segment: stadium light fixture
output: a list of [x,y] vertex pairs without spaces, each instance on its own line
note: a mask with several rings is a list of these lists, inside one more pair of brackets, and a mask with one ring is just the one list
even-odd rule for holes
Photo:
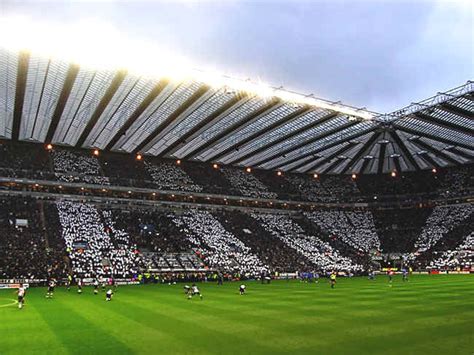
[[176,164],[179,165],[181,164],[181,160],[177,159],[179,160],[176,160]]
[[252,171],[253,170],[249,167],[248,167],[244,170],[248,173],[251,173]]
[[289,91],[281,87],[276,88],[259,81],[253,81],[222,74],[214,69],[202,70],[195,69],[187,58],[179,56],[164,48],[159,48],[153,43],[138,39],[129,37],[118,28],[107,23],[94,20],[71,21],[67,24],[39,21],[23,16],[2,16],[0,20],[0,32],[9,34],[0,38],[0,46],[15,51],[27,51],[40,56],[63,61],[98,70],[125,70],[130,74],[159,79],[165,78],[177,82],[181,82],[185,80],[193,80],[201,82],[215,88],[223,88],[231,92],[244,92],[264,98],[274,97],[293,104],[301,104],[336,111],[353,118],[371,120],[375,118],[376,114],[369,111],[317,98],[312,95],[305,95]]
[[94,149],[93,151],[93,155],[95,156],[99,156],[100,153],[98,149]]
[[316,173],[314,173],[313,176],[315,179],[318,179],[319,177],[320,176]]
[[49,151],[51,151],[53,149],[53,145],[49,143],[49,144],[46,145],[46,149]]
[[354,172],[351,176],[352,179],[355,180],[357,179],[357,176]]
[[396,176],[397,178],[397,172],[396,171],[392,171],[391,173],[391,177],[395,178]]
[[218,169],[219,168],[218,164],[214,163],[213,166],[214,169]]
[[277,174],[277,176],[281,176],[284,174],[280,171],[278,171]]
[[432,171],[433,174],[436,174],[437,172],[437,170],[434,166],[431,171]]
[[143,157],[139,152],[136,156],[136,160],[140,161],[144,158]]

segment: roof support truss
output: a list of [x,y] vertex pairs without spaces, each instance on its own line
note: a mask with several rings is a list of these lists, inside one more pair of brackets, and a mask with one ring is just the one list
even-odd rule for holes
[[278,164],[279,168],[296,162],[300,160],[319,153],[328,149],[334,147],[343,143],[350,140],[357,138],[370,132],[374,130],[374,127],[369,129],[357,132],[343,139],[339,139],[332,142],[322,147],[317,148],[309,151],[303,154]]
[[367,151],[371,148],[374,143],[382,133],[381,131],[377,132],[374,132],[372,135],[366,142],[357,152],[351,159],[347,165],[343,168],[342,173],[346,173],[348,170],[353,168],[354,166]]
[[173,151],[177,149],[182,144],[186,142],[189,138],[193,136],[204,127],[206,126],[217,117],[231,108],[235,105],[242,100],[242,95],[238,95],[221,107],[212,114],[207,117],[181,136],[181,137],[172,144],[162,151],[160,155],[164,156]]
[[65,107],[79,70],[79,65],[70,65],[66,77],[59,99],[51,120],[45,140],[46,143],[51,143],[61,118],[63,112]]
[[191,157],[195,157],[221,141],[225,140],[228,137],[238,130],[257,119],[260,116],[268,111],[275,109],[278,106],[282,104],[279,100],[274,99],[263,107],[255,112],[249,115],[243,119],[227,128],[219,134],[214,137],[198,148],[186,154],[183,158],[184,159]]
[[446,102],[440,105],[441,108],[446,111],[452,113],[456,115],[461,116],[470,120],[474,120],[474,113]]
[[177,118],[186,110],[203,96],[210,88],[207,86],[203,86],[188,99],[172,114],[161,123],[135,148],[133,152],[136,153],[141,152],[148,144],[152,142],[154,138],[170,125],[174,123],[172,122]]
[[319,126],[333,118],[338,116],[338,113],[332,113],[316,121],[302,127],[293,132],[287,134],[282,136],[275,140],[264,145],[259,148],[248,153],[228,163],[237,164],[268,149],[292,138],[306,131],[310,130]]
[[123,71],[116,72],[116,74],[109,87],[96,109],[80,136],[76,144],[76,147],[82,147],[87,138],[97,123],[102,113],[105,109],[115,93],[125,78],[127,72]]
[[432,164],[430,165],[436,168],[440,168],[440,165],[433,159],[428,155],[430,154],[419,154],[418,156],[424,160],[428,164]]
[[387,146],[388,143],[379,143],[380,145],[378,161],[378,165],[377,172],[378,174],[382,174],[383,173],[383,169],[385,158],[385,154]]
[[[307,106],[277,121],[265,129],[260,131],[257,131],[246,138],[232,145],[221,152],[209,158],[209,160],[217,161],[226,155],[230,153],[235,150],[237,150],[244,145],[253,141],[274,130],[279,128],[284,125],[311,111]],[[231,164],[231,162],[228,163]]]
[[25,93],[26,85],[28,70],[30,55],[26,52],[20,52],[18,59],[18,65],[16,86],[15,99],[13,119],[12,130],[12,140],[19,140],[19,135],[23,108]]
[[417,118],[423,121],[434,124],[441,127],[457,131],[461,133],[468,134],[474,134],[474,130],[471,129],[467,127],[450,122],[425,114],[421,112],[417,112],[413,114],[416,118]]
[[[280,156],[284,156],[290,153],[308,145],[314,143],[331,135],[349,127],[356,125],[359,122],[355,121],[350,121],[345,124],[323,133],[319,135],[304,141],[279,152],[273,153],[269,156],[263,159],[259,159],[252,161],[251,165],[261,165],[266,163]],[[283,165],[287,165],[286,163]]]
[[110,151],[120,139],[124,135],[125,135],[128,130],[135,122],[141,114],[150,104],[162,91],[168,84],[168,80],[161,80],[138,107],[121,127],[118,132],[114,135],[108,143],[105,148],[106,151]]
[[[350,143],[346,145],[345,145],[321,160],[316,163],[310,163],[308,167],[304,169],[303,173],[304,172],[306,172],[310,170],[315,170],[324,165],[330,162],[337,157],[350,149],[354,147],[355,143]],[[338,164],[331,164],[323,171],[320,173],[325,173],[328,171],[332,170],[333,166],[334,165],[334,167],[342,162],[345,159],[338,159],[334,162]],[[308,162],[305,162],[304,165],[300,164],[292,169],[292,170],[296,170],[303,166],[308,165]]]
[[461,163],[442,151],[426,143],[419,139],[418,139],[411,141],[415,144],[427,151],[429,151],[437,156],[438,156],[445,160],[454,165],[458,165]]
[[410,163],[414,168],[416,171],[420,170],[420,167],[413,156],[408,149],[401,138],[399,136],[396,131],[390,129],[389,133],[395,142],[399,147],[405,158],[406,162],[410,162]]
[[459,149],[455,147],[449,150],[460,156],[465,158],[466,159],[470,160],[474,160],[474,155],[469,154],[466,152]]
[[417,130],[411,128],[403,127],[398,125],[394,125],[396,129],[415,135],[419,136],[423,136],[431,139],[436,141],[451,145],[459,146],[468,149],[473,149],[473,147],[459,142],[453,141],[453,140],[441,137],[428,133],[421,132]]

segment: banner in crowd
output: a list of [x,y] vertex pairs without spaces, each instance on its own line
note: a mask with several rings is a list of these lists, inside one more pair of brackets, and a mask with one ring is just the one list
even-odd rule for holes
[[[20,288],[20,284],[18,283],[13,283],[1,284],[0,282],[0,289],[16,289]],[[23,284],[24,289],[25,288],[29,288],[29,284]]]

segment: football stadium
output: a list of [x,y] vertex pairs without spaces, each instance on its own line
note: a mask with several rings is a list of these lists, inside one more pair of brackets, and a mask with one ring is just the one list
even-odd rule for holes
[[[0,16],[0,313],[0,354],[474,354],[474,83],[469,76],[449,88],[439,87],[421,99],[399,104],[395,110],[368,109],[309,93],[301,93],[255,79],[196,68],[141,41],[131,41],[122,33],[79,23],[61,25],[19,16]],[[236,1],[222,6],[255,11],[284,8],[281,2],[256,4]],[[178,10],[202,16],[202,9],[221,4],[177,2]],[[473,8],[470,4],[470,39],[466,70],[474,75]],[[106,2],[107,6],[132,12],[132,3]],[[297,6],[313,9],[328,4],[308,2]],[[52,16],[54,6],[44,5],[41,16]],[[171,3],[147,3],[152,9],[171,7]],[[314,82],[315,91],[323,91],[324,82]],[[79,6],[101,9],[103,2]],[[352,82],[357,91],[369,90]]]

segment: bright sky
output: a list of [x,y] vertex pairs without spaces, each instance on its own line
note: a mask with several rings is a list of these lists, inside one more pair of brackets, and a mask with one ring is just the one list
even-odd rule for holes
[[389,112],[462,84],[474,78],[474,1],[405,1],[401,0],[383,1],[342,1],[338,0],[318,1],[262,1],[258,0],[238,1],[113,1],[20,1],[0,0],[0,16],[25,15],[35,22],[66,24],[84,21],[102,23],[129,38],[152,43],[163,50],[185,58],[197,68],[216,70],[223,73],[262,81],[266,83],[307,94],[312,93],[316,96],[381,112]]

